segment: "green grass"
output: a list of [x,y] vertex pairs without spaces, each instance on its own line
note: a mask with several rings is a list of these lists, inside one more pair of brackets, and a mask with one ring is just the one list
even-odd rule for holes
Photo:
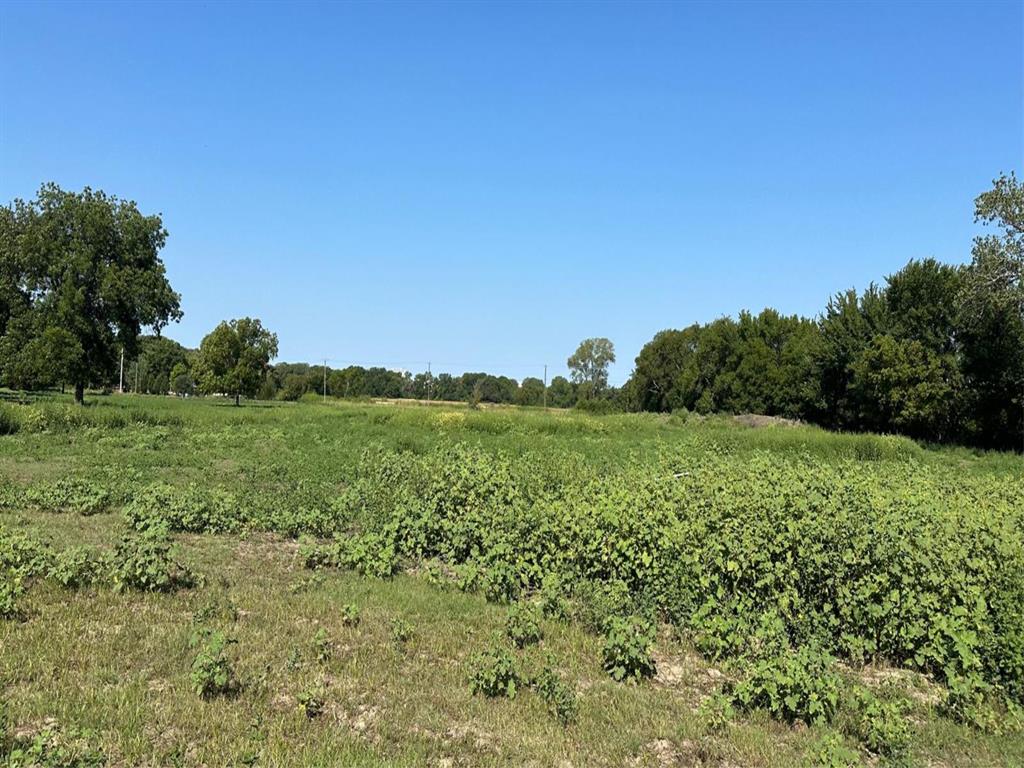
[[[40,578],[28,585],[22,620],[0,621],[0,676],[10,733],[35,734],[50,717],[66,732],[80,728],[112,765],[699,765],[797,766],[821,752],[821,740],[841,725],[803,727],[770,720],[764,712],[737,713],[721,731],[710,731],[697,708],[743,668],[700,655],[691,636],[662,624],[654,651],[658,675],[638,684],[615,683],[602,669],[602,640],[577,621],[543,619],[541,643],[514,652],[525,672],[536,674],[549,658],[580,699],[579,721],[563,728],[532,689],[510,699],[472,696],[468,684],[471,659],[505,633],[508,608],[431,578],[419,562],[403,557],[403,570],[391,579],[364,577],[343,569],[305,570],[294,539],[268,530],[356,489],[383,491],[365,483],[366,450],[422,461],[425,469],[456,442],[495,457],[497,471],[522,472],[512,487],[528,494],[574,492],[612,478],[631,493],[645,473],[704,465],[710,473],[680,479],[701,505],[723,496],[746,505],[745,490],[765,492],[756,475],[766,466],[792,476],[816,467],[837,483],[862,483],[870,504],[896,503],[914,511],[935,505],[950,514],[973,514],[972,503],[995,517],[1016,505],[1024,475],[1021,457],[921,447],[903,438],[832,434],[810,427],[745,428],[726,418],[682,420],[654,415],[593,416],[555,411],[332,403],[248,405],[239,409],[216,401],[139,397],[97,397],[83,410],[57,398],[24,405],[1,404],[0,484],[0,526],[62,549],[77,544],[109,552],[125,527],[119,509],[140,487],[159,481],[175,487],[218,488],[237,501],[241,529],[232,534],[177,534],[178,556],[202,577],[196,587],[165,594],[115,592],[104,582],[72,592]],[[911,727],[910,765],[1024,765],[1024,741],[1018,731],[989,736],[940,713],[941,680],[882,664],[841,666],[844,680],[868,684],[904,702]],[[241,687],[235,695],[201,700],[191,688],[192,637],[200,627],[224,632],[237,641],[228,648]],[[70,477],[109,493],[108,510],[86,516],[50,507],[71,502],[51,489]],[[324,714],[310,720],[299,708],[299,696],[310,689],[323,693]],[[391,638],[394,620],[408,622],[414,633],[405,644]],[[362,620],[354,628],[343,625],[342,606],[357,605]],[[315,638],[322,628],[330,644],[330,659],[318,661]],[[735,486],[713,490],[717,476],[729,477]],[[957,484],[951,500],[929,497]],[[839,736],[850,749],[860,750],[850,735]]]

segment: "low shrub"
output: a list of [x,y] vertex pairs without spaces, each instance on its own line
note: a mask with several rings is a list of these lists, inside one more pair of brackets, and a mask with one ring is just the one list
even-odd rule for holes
[[86,548],[78,547],[72,547],[55,555],[48,571],[48,577],[52,579],[65,589],[75,589],[90,585],[100,578],[103,568],[102,560]]
[[233,494],[217,488],[205,489],[192,485],[180,489],[161,482],[143,488],[132,495],[124,509],[125,517],[132,526],[140,530],[155,525],[166,525],[171,532],[218,533],[235,531],[241,528],[246,521],[238,500]]
[[359,625],[361,618],[359,608],[354,604],[346,604],[342,607],[341,612],[342,624],[347,627],[353,628]]
[[567,726],[575,722],[578,718],[579,704],[575,690],[561,679],[549,662],[544,667],[533,682],[533,686],[550,711],[563,726]]
[[232,694],[238,689],[238,683],[226,648],[235,642],[220,631],[199,633],[193,640],[193,647],[198,646],[198,651],[191,666],[190,680],[194,691],[203,698],[207,699],[215,696]]
[[837,710],[841,685],[830,656],[811,647],[805,646],[780,655],[751,660],[748,676],[733,687],[733,703],[744,710],[765,709],[775,718],[789,722],[802,721],[808,724],[828,723]]
[[884,758],[890,765],[900,765],[905,763],[910,745],[910,733],[907,721],[898,702],[883,700],[868,690],[858,687],[852,694],[852,707],[853,713],[851,733],[869,751]]
[[390,627],[390,634],[392,641],[401,645],[406,643],[412,639],[414,634],[412,626],[407,622],[399,617],[392,620]]
[[698,717],[702,730],[708,734],[721,734],[726,730],[734,715],[733,705],[730,697],[719,691],[703,700],[698,708]]
[[492,646],[473,657],[471,664],[469,683],[470,689],[473,694],[481,693],[486,696],[514,698],[520,683],[520,675],[515,658],[504,645],[495,642]]
[[528,603],[516,603],[510,609],[506,621],[506,634],[510,641],[518,648],[538,643],[542,637],[542,632],[540,624],[541,612],[539,607]]
[[297,699],[300,709],[307,719],[314,719],[322,715],[326,707],[326,692],[323,686],[319,685],[305,689],[298,694]]
[[115,589],[119,591],[128,590],[167,592],[191,586],[195,583],[195,576],[187,567],[175,561],[169,532],[165,524],[154,524],[141,530],[130,530],[124,534],[113,553],[111,565],[111,575]]
[[313,645],[314,655],[318,663],[325,664],[330,661],[333,655],[333,645],[327,633],[326,629],[320,627],[314,636]]
[[22,613],[19,602],[23,594],[21,578],[12,571],[0,572],[0,620],[16,620],[22,618]]
[[653,677],[656,670],[655,663],[651,655],[651,648],[655,639],[654,627],[647,621],[633,617],[626,619],[615,617],[608,622],[603,649],[604,670],[616,681],[637,680]]
[[106,511],[112,503],[111,493],[104,487],[94,482],[70,478],[64,478],[53,484],[29,487],[23,494],[23,501],[41,511],[61,513],[70,512],[86,516]]

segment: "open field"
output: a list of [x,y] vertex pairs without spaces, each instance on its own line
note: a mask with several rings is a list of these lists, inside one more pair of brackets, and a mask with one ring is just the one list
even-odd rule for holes
[[730,420],[388,404],[246,404],[124,396],[96,398],[83,409],[56,398],[0,408],[0,665],[6,725],[0,739],[10,765],[432,765],[1011,766],[1024,764],[1024,458],[1008,454],[926,449],[904,438],[833,434],[805,426],[747,427]]

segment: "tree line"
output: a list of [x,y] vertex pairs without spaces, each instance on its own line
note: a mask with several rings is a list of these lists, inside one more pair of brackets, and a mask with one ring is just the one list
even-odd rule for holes
[[0,210],[0,384],[20,390],[70,385],[81,403],[87,386],[160,394],[218,394],[234,397],[292,400],[313,396],[429,399],[628,411],[756,413],[801,419],[836,429],[903,433],[919,439],[1003,448],[1020,447],[1024,426],[1024,188],[1012,174],[1000,176],[975,202],[975,219],[996,229],[975,239],[969,265],[948,265],[932,259],[914,260],[879,284],[834,295],[816,319],[783,315],[772,308],[658,333],[640,352],[629,380],[619,389],[608,385],[608,366],[615,361],[614,345],[605,338],[585,339],[567,362],[572,377],[514,379],[481,372],[436,375],[357,366],[334,369],[303,363],[270,363],[278,355],[278,338],[253,317],[221,322],[193,351],[161,335],[162,328],[181,318],[180,297],[171,289],[159,253],[168,235],[159,216],[141,214],[136,205],[88,188],[77,194],[46,183],[33,201],[16,200]]
[[932,259],[917,260],[860,293],[851,289],[835,295],[816,319],[782,315],[773,309],[659,333],[640,352],[626,398],[638,410],[757,413],[802,419],[834,429],[901,433],[928,441],[956,442],[994,448],[1020,448],[1024,425],[1024,190],[1013,174],[997,179],[992,189],[976,198],[976,220],[997,227],[995,232],[975,239],[970,264],[949,266]]

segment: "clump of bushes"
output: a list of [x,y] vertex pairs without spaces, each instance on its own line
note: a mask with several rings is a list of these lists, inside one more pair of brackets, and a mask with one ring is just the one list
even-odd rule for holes
[[834,668],[833,660],[826,654],[808,645],[782,654],[751,660],[747,676],[732,688],[733,702],[743,710],[764,709],[775,718],[789,722],[802,721],[808,724],[828,723],[837,710],[842,682]]
[[62,513],[69,512],[86,516],[106,511],[112,503],[112,494],[100,484],[90,481],[70,478],[63,478],[52,484],[30,487],[22,494],[25,503],[42,511]]
[[152,524],[140,530],[130,530],[123,535],[112,556],[111,573],[114,586],[117,591],[129,590],[166,592],[191,586],[196,582],[195,573],[175,560],[170,535],[165,524]]
[[242,527],[245,521],[241,506],[234,495],[221,489],[204,489],[191,485],[180,489],[162,482],[142,488],[131,497],[124,509],[125,517],[132,526],[141,529],[161,524],[166,525],[171,532],[218,533],[235,531]]
[[655,637],[654,627],[647,621],[634,617],[626,618],[614,617],[607,624],[603,649],[604,670],[614,679],[621,682],[629,679],[638,680],[654,676],[656,668],[651,652]]

